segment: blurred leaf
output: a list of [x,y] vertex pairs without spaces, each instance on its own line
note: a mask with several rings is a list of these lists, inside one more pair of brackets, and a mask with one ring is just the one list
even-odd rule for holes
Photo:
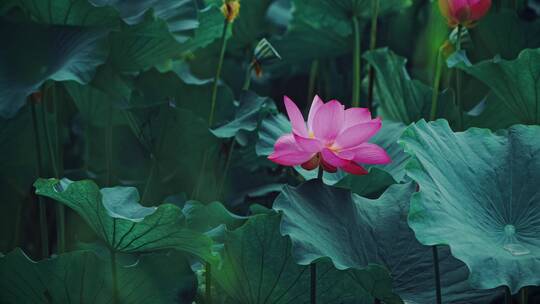
[[499,12],[491,13],[481,20],[477,26],[469,30],[474,46],[470,51],[471,57],[476,61],[480,60],[491,59],[496,56],[509,60],[515,59],[523,49],[540,47],[540,21],[525,21],[519,18],[514,10],[504,9]]
[[[338,269],[362,269],[373,263],[383,265],[390,271],[393,281],[393,291],[407,303],[435,303],[435,282],[432,259],[432,249],[417,242],[413,232],[407,227],[407,217],[409,200],[416,187],[413,183],[393,185],[377,200],[370,200],[351,193],[350,191],[325,185],[315,179],[295,188],[289,186],[284,188],[281,195],[275,201],[274,208],[283,212],[281,227],[282,233],[291,237],[293,244],[293,255],[298,263],[305,264],[323,257],[329,257]],[[467,284],[468,271],[465,265],[451,256],[447,248],[440,248],[440,267],[443,298],[449,303],[486,303],[495,296],[494,291],[477,291]],[[376,295],[383,300],[387,293]]]
[[204,232],[209,231],[221,225],[225,225],[230,229],[235,229],[242,225],[247,218],[242,216],[239,216],[228,211],[224,205],[218,202],[213,202],[206,205],[195,201],[187,201],[182,210],[185,215],[188,226],[195,231]]
[[385,171],[377,168],[372,168],[374,169],[370,170],[368,175],[348,175],[335,184],[336,188],[337,187],[348,189],[352,192],[359,195],[366,197],[378,197],[389,186],[395,183],[395,181],[391,175]]
[[132,25],[143,22],[146,12],[152,10],[154,16],[164,20],[167,24],[167,28],[178,42],[182,43],[192,36],[194,31],[199,25],[197,18],[197,6],[195,0],[105,0],[87,0],[97,7],[108,6],[112,6],[118,11],[121,17],[127,24]]
[[107,49],[103,42],[107,31],[96,29],[67,26],[41,26],[33,24],[17,24],[0,20],[0,36],[4,41],[3,46],[0,50],[0,116],[5,117],[13,117],[26,101],[26,97],[31,93],[39,90],[39,88],[46,80],[65,81],[71,80],[84,84],[88,83],[94,75],[96,67],[104,62],[107,55]]
[[[178,51],[182,54],[186,55],[206,46],[213,42],[217,39],[221,37],[225,20],[223,15],[217,6],[209,6],[199,12],[199,16],[200,26],[196,29],[193,37],[189,39],[179,47]],[[230,32],[228,32],[226,37],[230,37]]]
[[276,109],[275,105],[271,99],[265,97],[261,97],[251,91],[244,91],[241,95],[234,119],[215,129],[211,130],[212,133],[219,138],[230,138],[236,136],[237,133],[242,130],[249,131],[253,131],[257,128],[259,121],[265,113]]
[[488,128],[494,131],[501,129],[505,129],[519,122],[518,118],[512,115],[506,104],[503,102],[492,93],[491,93],[486,96],[486,98],[472,110],[468,114],[466,122],[469,127],[473,127]]
[[499,101],[505,103],[506,107],[521,123],[528,124],[540,124],[540,95],[538,92],[540,89],[540,48],[538,49],[527,49],[521,52],[517,59],[510,61],[498,58],[488,60],[472,65],[467,59],[464,53],[455,53],[452,57],[448,59],[449,64],[463,70],[476,78],[488,86]]
[[[414,122],[422,118],[429,118],[431,109],[432,89],[428,86],[417,80],[411,79],[406,69],[406,59],[397,55],[387,48],[383,48],[367,52],[364,57],[375,69],[377,73],[375,91],[382,109],[382,117],[407,124]],[[458,114],[457,110],[454,106],[452,96],[447,91],[439,94],[438,117],[443,117],[455,120]]]
[[[233,231],[227,231],[225,237],[225,246],[223,252],[223,264],[213,272],[216,280],[233,301],[229,303],[247,304],[252,303],[310,303],[310,287],[309,283],[310,275],[309,266],[296,265],[290,255],[290,239],[279,234],[279,220],[281,216],[275,213],[270,213],[253,216],[241,227]],[[376,285],[380,289],[379,283],[384,286],[387,281],[380,282],[376,280],[384,280],[384,271],[375,265],[368,271],[339,271],[326,261],[318,261],[317,266],[317,299],[318,303],[328,304],[349,303],[365,304],[374,302],[362,287],[359,282]]]
[[187,228],[184,216],[179,208],[170,204],[164,204],[157,207],[144,207],[139,204],[139,194],[135,187],[119,187],[99,189],[95,183],[89,180],[73,182],[66,179],[59,180],[53,179],[39,179],[35,184],[37,194],[55,199],[69,207],[81,216],[100,238],[106,242],[112,249],[118,252],[131,253],[149,252],[164,249],[175,249],[187,252],[209,261],[214,259],[210,249],[212,243],[210,239],[192,230]]
[[[21,249],[17,249],[0,258],[0,287],[2,291],[0,301],[7,303],[66,303],[74,301],[78,303],[107,303],[113,301],[112,290],[111,268],[110,261],[97,256],[93,251],[74,251],[36,262],[30,259]],[[117,265],[118,299],[120,303],[174,303],[191,304],[196,290],[196,279],[185,258],[176,252],[167,254],[159,254],[143,255],[133,265]]]
[[523,286],[540,284],[537,274],[540,270],[540,241],[535,236],[540,226],[540,191],[537,182],[540,177],[540,126],[528,126],[518,125],[494,134],[484,129],[473,129],[460,133],[453,133],[445,120],[439,120],[433,123],[422,121],[410,126],[401,137],[401,142],[412,158],[407,168],[407,174],[419,183],[420,191],[412,197],[409,223],[419,241],[427,245],[448,244],[454,256],[464,262],[471,271],[470,279],[472,287],[485,289],[505,285],[515,294]]

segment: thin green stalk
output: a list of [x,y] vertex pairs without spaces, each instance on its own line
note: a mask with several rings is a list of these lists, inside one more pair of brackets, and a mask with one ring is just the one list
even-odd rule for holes
[[438,250],[437,246],[432,246],[433,258],[434,269],[435,275],[436,295],[436,303],[438,304],[442,304],[442,295],[441,291],[440,274],[439,265]]
[[248,63],[248,66],[246,70],[246,73],[242,90],[246,91],[250,89],[249,88],[251,83],[251,78],[252,68],[251,64]]
[[309,111],[310,106],[315,95],[315,86],[317,78],[319,66],[319,60],[313,60],[310,69],[308,86],[307,99],[305,114]]
[[118,292],[118,288],[117,267],[117,255],[116,250],[114,247],[116,243],[116,218],[114,218],[113,221],[113,233],[112,246],[108,249],[110,250],[111,262],[111,272],[112,286],[113,304],[117,304],[119,303]]
[[223,27],[223,30],[221,38],[221,49],[215,76],[213,85],[211,101],[211,107],[208,124],[211,126],[213,125],[216,103],[218,87],[220,76],[224,59],[227,43],[226,35],[229,27],[229,22],[225,19]]
[[354,37],[353,62],[353,80],[352,103],[352,107],[358,107],[360,103],[360,98],[361,76],[361,50],[360,29],[359,22],[357,16],[353,16],[352,19],[353,23]]
[[310,303],[312,304],[316,304],[317,302],[317,289],[316,291],[317,285],[317,272],[316,263],[311,263],[310,266]]
[[218,190],[218,197],[221,197],[226,180],[228,172],[234,151],[236,141],[236,137],[233,137],[229,146],[229,149],[225,165],[223,172],[223,176],[220,183]]
[[112,104],[110,104],[107,115],[107,122],[105,134],[105,138],[106,168],[106,185],[111,187],[112,183],[112,132],[113,134],[112,125],[112,117],[113,111]]
[[[42,254],[42,258],[48,257],[49,253],[48,229],[47,225],[46,206],[43,197],[38,195],[37,197],[38,199],[40,228],[41,244]],[[30,101],[31,105],[32,119],[32,124],[35,142],[36,152],[36,169],[38,178],[44,177],[42,176],[43,170],[40,138],[38,130],[38,127],[36,111],[36,106],[34,102]]]
[[[52,114],[55,122],[54,126],[55,136],[54,141],[51,135],[51,131],[48,123],[47,112],[45,109],[46,102],[49,101],[44,97],[44,104],[41,109],[42,120],[47,141],[46,143],[50,162],[52,167],[54,176],[56,179],[60,179],[59,157],[58,132],[58,123],[57,98],[55,84],[50,87],[50,99],[52,107]],[[57,202],[55,205],[56,212],[57,242],[57,247],[58,253],[65,253],[65,212],[64,205]]]
[[[372,17],[371,21],[370,44],[370,50],[374,50],[376,48],[377,38],[377,24],[380,4],[380,0],[372,0]],[[369,69],[368,80],[369,78],[368,85],[368,95],[367,100],[369,112],[373,112],[373,95],[375,76],[375,70],[373,66],[370,66]]]
[[211,287],[212,285],[211,268],[211,264],[207,262],[205,264],[205,303],[208,304],[212,304],[212,291]]
[[520,295],[520,304],[527,304],[528,302],[528,298],[527,287],[523,287],[521,290]]
[[431,107],[430,120],[433,121],[437,118],[438,102],[438,101],[440,86],[442,71],[443,62],[442,53],[442,46],[439,50],[437,54],[436,63],[436,69],[434,78],[433,83],[433,90],[432,94]]
[[141,200],[142,203],[146,202],[146,199],[150,189],[157,167],[157,161],[152,154],[151,158],[152,160],[152,164],[150,170],[149,175],[146,181],[144,189],[142,193]]
[[505,302],[503,303],[508,304],[513,304],[512,301],[513,303],[512,299],[512,295],[509,288],[506,285],[505,288]]
[[[459,113],[459,117],[458,126],[459,130],[463,130],[463,108],[461,92],[462,88],[461,85],[461,73],[458,69],[455,71],[456,75],[456,101]],[[457,38],[456,50],[458,53],[461,49],[461,36],[463,28],[462,25],[458,25]]]

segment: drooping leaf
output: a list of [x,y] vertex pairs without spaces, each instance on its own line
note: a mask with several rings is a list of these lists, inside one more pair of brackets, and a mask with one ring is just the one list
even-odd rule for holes
[[212,133],[219,138],[230,138],[236,136],[237,133],[242,130],[247,131],[253,131],[257,128],[259,121],[265,113],[274,110],[275,112],[275,105],[271,99],[258,96],[258,95],[251,91],[244,91],[240,98],[239,105],[237,108],[235,116],[233,120],[215,129],[211,130]]
[[38,179],[35,184],[37,194],[55,199],[69,207],[79,214],[101,239],[107,243],[115,251],[127,253],[149,252],[167,248],[180,250],[190,253],[207,260],[211,260],[215,257],[211,253],[210,247],[212,243],[208,237],[187,228],[185,218],[180,208],[170,204],[163,204],[158,207],[144,207],[139,204],[139,194],[135,187],[122,187],[104,188],[100,190],[94,182],[88,180],[73,182],[66,179],[59,180],[53,179]]
[[487,130],[474,128],[462,133],[453,133],[444,119],[433,123],[419,122],[410,126],[400,139],[412,159],[407,168],[407,174],[420,184],[420,192],[412,197],[409,223],[419,241],[426,245],[449,244],[454,256],[465,263],[471,271],[470,278],[472,286],[485,289],[505,285],[514,293],[524,286],[540,284],[537,274],[540,270],[540,242],[535,235],[540,227],[540,189],[537,182],[540,175],[540,127],[518,125],[494,134]]
[[472,65],[466,58],[463,53],[456,53],[449,60],[453,65],[471,75],[479,80],[489,87],[494,94],[505,104],[509,111],[524,124],[540,124],[540,95],[538,92],[540,89],[540,48],[538,49],[527,49],[521,52],[518,58],[510,61],[498,58],[488,60]]
[[[289,239],[280,235],[279,229],[280,215],[275,213],[268,213],[253,216],[241,227],[233,231],[226,231],[222,265],[213,272],[215,279],[231,298],[231,303],[306,303],[310,303],[310,273],[309,266],[296,265],[291,256]],[[373,301],[362,287],[359,282],[377,290],[369,290],[376,293],[381,288],[388,287],[387,281],[375,281],[384,279],[384,270],[374,265],[367,271],[348,272],[335,269],[332,264],[325,261],[318,261],[317,266],[317,297],[318,303],[369,303]]]
[[[367,52],[363,57],[375,68],[377,75],[375,89],[376,95],[382,110],[381,116],[405,124],[409,124],[422,118],[429,119],[431,109],[432,89],[418,80],[411,79],[406,69],[406,59],[397,55],[387,48],[383,48]],[[452,96],[447,90],[439,95],[438,101],[439,105],[437,109],[437,117],[444,117],[450,120],[455,120],[458,114],[457,110],[454,106]]]
[[[315,180],[307,182],[296,188],[286,186],[274,204],[274,208],[283,212],[281,228],[282,233],[291,237],[293,244],[293,255],[299,263],[305,264],[322,257],[329,257],[338,269],[362,269],[371,263],[376,263],[385,267],[390,271],[393,281],[393,290],[407,303],[435,303],[435,287],[432,252],[432,248],[423,245],[416,241],[414,234],[407,226],[407,217],[409,200],[416,187],[413,183],[393,185],[377,200],[372,200],[361,197],[346,190],[325,185]],[[447,248],[440,247],[440,267],[443,297],[445,303],[485,303],[497,293],[493,291],[476,291],[467,282],[467,269],[465,265],[451,256]]]
[[181,43],[185,41],[193,35],[193,31],[197,28],[199,24],[197,18],[197,8],[196,1],[192,0],[138,0],[134,1],[122,0],[89,0],[89,2],[98,7],[107,6],[112,6],[118,11],[122,19],[128,24],[133,25],[143,22],[145,13],[151,10],[155,16],[166,21],[168,29],[173,35],[177,41]]
[[57,81],[75,81],[82,84],[88,83],[94,75],[96,67],[104,62],[108,52],[104,39],[108,30],[70,26],[42,26],[34,24],[18,24],[0,20],[0,35],[4,41],[3,46],[0,50],[0,116],[5,117],[12,117],[24,104],[28,95],[33,92],[37,91],[44,82],[49,79]]
[[[66,303],[74,301],[78,303],[108,303],[113,301],[111,267],[110,260],[100,257],[91,251],[74,251],[36,262],[31,259],[19,248],[0,258],[0,287],[3,291],[0,295],[0,302],[11,303]],[[180,303],[185,304],[192,303],[196,290],[196,279],[185,258],[181,254],[172,252],[168,254],[159,254],[143,255],[134,263],[127,265],[117,264],[118,301],[122,303]]]

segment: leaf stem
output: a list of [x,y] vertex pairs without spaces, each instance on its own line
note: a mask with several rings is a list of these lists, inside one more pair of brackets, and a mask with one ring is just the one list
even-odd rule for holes
[[[54,146],[48,122],[46,107],[46,102],[48,101],[45,97],[41,109],[42,120],[47,141],[46,143],[50,162],[52,167],[54,176],[56,179],[60,179],[59,156],[58,135],[58,119],[56,85],[53,83],[50,88],[50,98],[53,118],[55,122],[53,127],[55,131]],[[65,252],[65,212],[64,205],[58,202],[55,205],[56,209],[57,245],[58,254]]]
[[[48,229],[47,224],[46,206],[43,197],[38,195],[39,218],[40,224],[41,248],[42,254],[42,258],[48,257],[49,253]],[[36,104],[30,99],[31,106],[32,122],[36,151],[36,169],[38,178],[42,177],[43,170],[41,148],[40,137],[37,125]]]
[[354,38],[353,61],[353,80],[352,103],[352,107],[358,107],[360,103],[360,98],[361,76],[361,49],[360,28],[358,18],[354,15],[352,18],[353,24]]
[[433,258],[434,269],[435,275],[436,295],[436,303],[438,304],[442,304],[442,295],[441,291],[440,274],[439,266],[438,249],[436,245],[432,246]]
[[208,121],[209,126],[213,126],[216,104],[217,94],[219,81],[223,63],[226,49],[227,45],[227,39],[226,35],[229,27],[229,23],[225,18],[221,39],[221,47],[220,54],[217,67],[213,85],[211,100],[211,108]]
[[312,262],[310,265],[310,303],[312,304],[316,304],[317,302],[317,290],[316,292],[317,286],[317,272],[316,263]]
[[505,286],[504,291],[505,289],[505,302],[503,303],[508,304],[512,304],[513,300],[512,302],[512,295],[508,286]]
[[[378,17],[380,4],[380,0],[372,0],[372,17],[371,21],[370,44],[370,50],[375,50],[377,41],[377,31]],[[369,68],[368,81],[368,94],[367,98],[368,108],[370,112],[373,112],[373,95],[375,75],[375,70],[372,64]]]
[[528,298],[527,287],[522,287],[520,294],[520,304],[527,304],[528,302]]
[[436,69],[434,78],[433,83],[433,87],[431,105],[430,121],[434,121],[437,117],[438,103],[439,92],[440,88],[440,84],[442,72],[443,61],[442,58],[442,46],[438,51],[436,61]]
[[218,190],[218,197],[221,197],[225,183],[229,169],[232,158],[232,156],[234,152],[236,140],[236,136],[234,137],[233,137],[229,146],[229,150],[227,156],[225,166],[223,172],[223,176],[220,183]]
[[148,178],[147,178],[144,189],[142,193],[141,200],[142,203],[146,202],[146,197],[150,189],[155,173],[155,171],[157,167],[157,161],[153,155],[153,153],[151,156],[152,162]]
[[[458,109],[459,114],[458,127],[460,131],[463,130],[463,108],[461,92],[462,88],[461,79],[461,73],[459,69],[456,69],[456,101]],[[458,53],[461,49],[461,36],[463,31],[463,27],[462,25],[458,25],[457,37],[456,50]]]
[[205,265],[205,296],[206,304],[212,304],[212,292],[211,288],[212,284],[211,269],[211,264],[208,262],[206,262]]
[[111,186],[112,184],[112,131],[112,117],[113,113],[112,102],[109,106],[107,116],[107,122],[105,136],[106,170],[106,186]]

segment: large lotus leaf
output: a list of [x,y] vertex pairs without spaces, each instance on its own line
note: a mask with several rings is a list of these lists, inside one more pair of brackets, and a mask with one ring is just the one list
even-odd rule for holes
[[[379,133],[374,136],[371,141],[387,150],[393,162],[386,165],[376,166],[366,166],[382,169],[390,173],[395,180],[399,181],[403,180],[405,173],[404,168],[408,157],[397,143],[398,139],[405,128],[404,124],[391,121],[385,120]],[[256,153],[260,156],[268,156],[273,152],[274,144],[280,136],[291,132],[291,126],[289,121],[285,115],[281,114],[277,114],[266,117],[261,123],[258,133],[259,138],[256,145]],[[332,185],[344,178],[347,174],[339,170],[338,172],[333,174],[325,172],[323,177],[326,183]],[[313,179],[317,178],[317,170],[308,171],[299,167],[294,168],[306,179]]]
[[[413,231],[408,228],[407,219],[409,200],[416,187],[413,183],[392,185],[379,199],[373,200],[361,197],[346,190],[325,185],[316,180],[307,182],[296,188],[285,187],[274,203],[274,209],[283,211],[281,233],[290,236],[293,242],[293,255],[300,264],[305,264],[322,257],[329,257],[339,269],[355,268],[361,269],[372,263],[377,263],[386,267],[392,275],[394,292],[408,303],[435,303],[435,283],[433,265],[432,248],[421,244],[416,240]],[[447,248],[439,247],[441,280],[444,303],[486,303],[496,294],[492,291],[475,291],[467,282],[467,269],[465,265],[451,256]]]
[[129,26],[122,26],[120,31],[112,32],[109,39],[111,46],[111,53],[108,61],[118,72],[134,73],[154,66],[160,64],[173,57],[180,56],[181,52],[179,49],[181,44],[177,42],[169,31],[165,21],[158,19],[156,20],[148,16],[144,22]]
[[251,91],[244,91],[241,95],[234,119],[219,127],[210,131],[219,138],[230,138],[236,136],[237,133],[243,130],[246,131],[254,131],[257,127],[260,120],[264,114],[275,109],[275,105],[271,99],[259,96]]
[[49,79],[60,81],[72,80],[84,84],[90,81],[94,75],[96,67],[104,62],[108,51],[103,42],[108,31],[70,26],[41,26],[33,24],[17,24],[0,20],[0,35],[3,40],[3,45],[0,51],[0,115],[4,117],[12,117],[24,104],[28,95],[33,92],[37,91],[44,82]]
[[[213,5],[212,4],[199,12],[200,26],[196,29],[193,37],[182,43],[179,49],[180,52],[185,55],[207,46],[222,36],[224,21],[224,17],[219,8]],[[228,31],[226,34],[228,38],[232,34]]]
[[36,22],[44,24],[66,25],[85,26],[116,26],[120,24],[118,14],[114,9],[109,7],[105,8],[98,8],[90,3],[88,0],[42,0],[38,1],[30,0],[13,0],[14,4],[20,7],[32,17]]
[[[414,122],[422,118],[429,118],[431,109],[432,89],[428,86],[417,80],[412,80],[406,69],[406,59],[397,55],[387,48],[383,48],[367,52],[363,57],[375,68],[377,75],[375,89],[376,96],[381,106],[382,112],[382,117],[407,124]],[[453,105],[452,95],[448,92],[444,92],[439,95],[439,104],[437,113],[438,117],[443,117],[454,120],[457,116],[457,110]]]
[[452,64],[481,81],[491,89],[492,93],[496,95],[506,106],[510,112],[524,124],[540,124],[540,94],[538,94],[540,87],[540,48],[538,49],[527,49],[521,52],[518,58],[510,61],[498,58],[481,62],[473,65],[466,58],[463,53],[457,53],[449,60]]
[[523,49],[540,47],[540,21],[526,21],[520,18],[514,10],[504,9],[499,12],[490,13],[480,21],[478,25],[469,30],[474,48],[470,48],[471,56],[475,61],[486,59],[490,59],[496,56],[509,60],[515,59]]
[[[280,215],[272,212],[253,216],[241,227],[233,231],[226,231],[222,265],[213,272],[214,277],[231,299],[230,303],[310,303],[310,273],[309,266],[297,265],[291,256],[291,244],[289,239],[280,235],[279,229]],[[388,292],[389,281],[383,268],[372,265],[367,271],[340,271],[336,269],[328,261],[318,261],[317,266],[317,303],[372,303],[373,301],[364,288],[370,288],[370,292],[375,293]]]
[[[0,303],[68,303],[72,302],[81,303],[109,303],[113,302],[112,289],[112,280],[110,260],[103,259],[91,251],[74,251],[36,262],[30,259],[22,250],[18,248],[4,256],[0,257]],[[144,255],[134,262],[128,265],[117,265],[118,301],[122,303],[178,303],[185,304],[192,303],[196,291],[197,281],[185,258],[178,253]]]
[[514,294],[523,286],[540,284],[540,240],[537,236],[540,228],[540,188],[538,182],[540,175],[540,127],[518,125],[493,135],[489,130],[472,128],[463,133],[453,133],[445,120],[428,124],[424,120],[410,126],[401,138],[402,143],[413,158],[407,168],[407,174],[420,184],[420,192],[412,197],[409,223],[419,241],[426,245],[447,244],[451,247],[454,256],[466,263],[471,272],[470,282],[478,288],[492,288],[506,284]]
[[130,0],[87,0],[92,4],[99,7],[104,6],[111,6],[115,8],[126,23],[131,25],[141,23],[144,19],[144,14],[151,9],[155,16],[166,21],[168,29],[173,35],[178,42],[183,42],[192,36],[193,32],[199,25],[197,18],[197,6],[195,0],[138,0],[134,1]]
[[492,93],[489,93],[484,100],[483,100],[468,113],[465,122],[468,127],[488,128],[495,131],[496,130],[507,128],[515,124],[519,124],[519,119],[513,115],[502,100]]
[[206,260],[214,259],[210,249],[212,242],[208,237],[187,228],[185,218],[180,208],[171,204],[163,204],[158,207],[144,207],[139,204],[139,195],[137,189],[132,187],[116,187],[99,189],[95,183],[89,180],[73,182],[66,179],[38,179],[35,184],[37,194],[55,199],[69,207],[79,214],[102,240],[115,251],[128,253],[149,252],[157,250],[170,248],[188,252]]
[[82,85],[70,80],[70,82],[63,83],[66,90],[77,107],[85,123],[100,127],[107,127],[109,111],[113,110],[112,119],[112,124],[125,124],[125,114],[120,110],[115,108],[111,108],[111,105],[114,104],[113,98],[101,91],[88,85]]

